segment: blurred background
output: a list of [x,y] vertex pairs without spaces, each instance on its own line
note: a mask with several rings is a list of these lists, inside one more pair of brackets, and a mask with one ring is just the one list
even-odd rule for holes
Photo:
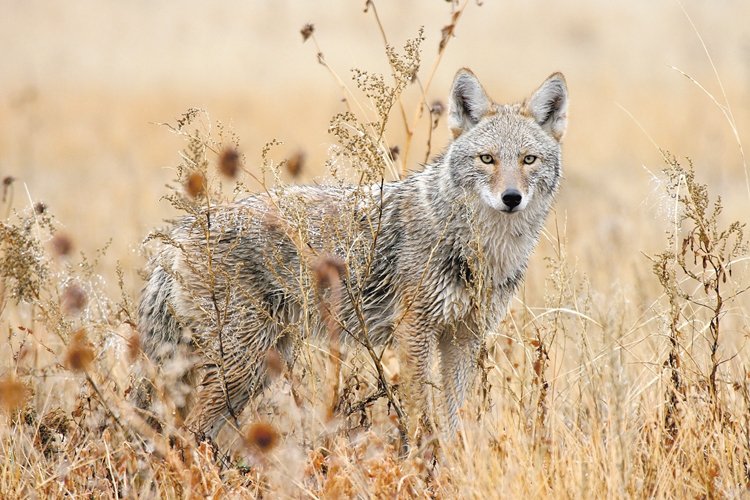
[[[297,183],[325,178],[323,163],[334,139],[326,133],[330,116],[343,110],[341,87],[317,60],[317,48],[311,39],[304,43],[299,29],[311,22],[326,62],[351,87],[351,68],[388,72],[382,38],[372,11],[364,12],[365,1],[205,1],[155,2],[0,0],[0,176],[15,176],[14,203],[19,209],[44,200],[79,249],[90,253],[113,240],[104,261],[105,274],[120,260],[128,271],[143,265],[139,242],[172,213],[161,198],[178,162],[183,141],[157,122],[173,122],[190,107],[200,107],[236,132],[249,170],[256,171],[262,146],[273,138],[284,143],[272,153],[277,161],[303,151],[306,158]],[[551,227],[568,235],[571,256],[605,289],[614,279],[636,283],[650,270],[641,252],[652,253],[664,247],[665,200],[654,177],[664,165],[658,147],[694,161],[699,179],[725,200],[728,218],[747,219],[750,198],[738,139],[746,139],[750,124],[750,3],[745,0],[674,0],[617,2],[601,1],[486,0],[467,4],[426,97],[444,102],[455,70],[470,66],[497,102],[521,101],[555,70],[565,73],[571,96],[569,127],[564,146],[566,179]],[[436,58],[441,29],[451,21],[452,3],[438,0],[380,0],[375,3],[389,42],[398,48],[425,26],[421,78],[426,79]],[[426,116],[406,167],[415,171],[425,152]],[[388,138],[390,145],[403,145],[403,123],[395,112]],[[421,96],[415,85],[403,97],[410,118]],[[443,116],[432,141],[437,151],[449,140]],[[688,74],[718,100],[718,104],[672,66]],[[736,126],[737,137],[725,116],[725,94]],[[702,43],[707,47],[723,86],[719,82]],[[532,266],[531,280],[544,276]]]

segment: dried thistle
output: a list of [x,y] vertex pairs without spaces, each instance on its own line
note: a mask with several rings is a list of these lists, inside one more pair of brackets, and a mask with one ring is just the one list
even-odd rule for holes
[[206,179],[204,175],[200,172],[194,172],[190,174],[185,182],[185,190],[188,195],[193,198],[198,198],[204,196],[206,192]]
[[73,334],[67,349],[64,363],[65,367],[74,372],[83,372],[88,370],[94,359],[94,352],[92,346],[86,337],[86,333],[84,329],[80,329]]
[[231,179],[235,178],[239,172],[241,164],[241,157],[239,153],[236,149],[230,147],[223,150],[219,156],[218,165],[218,169],[221,174]]
[[445,106],[443,102],[439,100],[435,100],[431,103],[430,108],[430,113],[439,117],[443,115],[445,110]]
[[25,403],[28,395],[28,390],[26,386],[11,375],[8,375],[0,379],[0,407],[10,413],[15,410],[22,407]]
[[50,244],[53,254],[59,257],[66,256],[70,254],[73,248],[73,243],[71,238],[67,235],[63,233],[57,232],[53,237],[50,242]]
[[76,283],[69,283],[63,291],[61,298],[61,305],[62,309],[65,314],[74,314],[83,310],[88,302],[87,296],[84,290]]
[[7,199],[8,192],[10,188],[15,180],[15,178],[11,176],[6,176],[3,180],[3,195],[2,200],[4,203]]
[[432,130],[436,129],[439,123],[440,118],[441,118],[445,111],[445,105],[439,100],[434,100],[430,106],[430,114],[432,118]]
[[305,165],[306,155],[304,151],[299,151],[286,160],[286,170],[291,176],[295,178],[299,176],[303,170]]
[[247,446],[258,450],[263,453],[267,453],[277,446],[280,437],[278,432],[272,424],[265,422],[256,422],[251,425],[245,434],[245,442]]
[[309,23],[306,23],[300,31],[301,34],[303,39],[303,43],[309,39],[313,34],[315,29],[313,24]]

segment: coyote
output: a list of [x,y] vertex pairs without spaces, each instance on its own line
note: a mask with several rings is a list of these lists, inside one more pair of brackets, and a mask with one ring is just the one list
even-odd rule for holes
[[[267,369],[268,353],[274,351],[291,364],[300,339],[332,334],[330,324],[345,345],[366,340],[375,346],[393,343],[401,358],[409,420],[433,418],[428,395],[433,357],[439,352],[442,396],[441,414],[449,435],[457,431],[459,410],[469,389],[484,336],[498,326],[522,278],[558,189],[561,172],[561,141],[567,125],[567,87],[562,73],[552,74],[525,102],[510,104],[493,103],[472,71],[462,68],[455,76],[450,93],[447,120],[453,138],[445,150],[420,171],[398,181],[360,188],[344,185],[287,187],[280,192],[264,193],[208,209],[205,217],[187,216],[176,222],[167,244],[152,259],[150,276],[143,291],[139,309],[139,329],[143,351],[157,367],[175,358],[175,351],[186,351],[195,362],[189,378],[194,387],[184,405],[185,427],[200,435],[214,437],[225,422],[238,414],[268,383]],[[331,295],[333,321],[309,303],[309,290],[315,288],[314,260],[327,254],[341,263],[341,293]],[[139,406],[149,406],[147,391],[136,391]]]

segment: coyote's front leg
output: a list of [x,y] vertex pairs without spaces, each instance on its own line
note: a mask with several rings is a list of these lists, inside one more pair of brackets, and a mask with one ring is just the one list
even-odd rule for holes
[[410,440],[421,434],[425,436],[431,434],[433,430],[433,425],[430,407],[429,389],[431,385],[431,367],[436,341],[436,326],[426,319],[426,315],[420,315],[418,309],[406,313],[394,332],[398,346],[403,377],[402,389],[403,399],[406,403],[406,410],[408,417],[408,432]]
[[458,412],[464,401],[474,375],[479,352],[483,339],[476,333],[465,327],[460,327],[456,330],[444,332],[439,341],[440,357],[440,363],[444,396],[443,400],[445,417],[447,421],[449,436],[455,435],[459,422]]

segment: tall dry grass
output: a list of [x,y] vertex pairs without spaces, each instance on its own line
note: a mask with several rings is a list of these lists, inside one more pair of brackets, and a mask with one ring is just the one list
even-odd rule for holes
[[[158,220],[156,209],[122,215],[127,197],[155,207],[165,179],[148,171],[119,172],[118,224],[86,233],[67,211],[89,202],[69,194],[46,204],[36,201],[44,164],[56,153],[72,162],[85,157],[75,146],[34,147],[37,136],[55,142],[54,135],[38,130],[47,91],[14,104],[10,124],[26,123],[16,146],[5,148],[27,165],[3,183],[1,328],[4,333],[0,378],[0,497],[64,496],[146,497],[231,496],[487,496],[741,497],[750,489],[750,373],[748,369],[748,252],[743,225],[750,200],[744,190],[743,156],[736,145],[748,121],[739,68],[731,67],[723,91],[702,91],[675,71],[667,70],[671,96],[633,87],[625,96],[623,124],[612,124],[616,106],[602,107],[615,81],[590,90],[580,61],[571,64],[573,101],[565,185],[534,258],[525,285],[481,355],[479,372],[457,440],[414,450],[404,458],[395,406],[378,387],[399,385],[398,358],[388,350],[377,360],[364,351],[340,359],[333,345],[304,344],[302,361],[291,371],[280,365],[274,385],[213,443],[197,443],[179,425],[166,395],[161,413],[165,434],[158,434],[134,412],[126,396],[130,366],[139,357],[135,313],[142,254],[136,243]],[[115,149],[96,152],[98,158],[138,148],[162,132],[171,140],[150,161],[188,166],[167,191],[177,206],[159,214],[198,209],[189,200],[221,200],[270,185],[302,182],[320,174],[325,151],[299,151],[299,145],[268,147],[256,163],[251,158],[278,121],[294,121],[267,110],[250,145],[207,113],[195,112],[183,128],[166,112],[149,120],[168,122],[182,133],[170,135],[168,126],[131,134],[127,127],[115,133]],[[385,119],[342,71],[320,25],[302,48],[313,68],[319,51],[328,67],[320,71],[336,96],[362,120],[382,120],[387,132],[371,144],[385,159],[385,176],[394,177],[423,159],[429,134],[433,150],[445,141],[444,124],[432,106],[447,87],[444,77],[427,88],[434,63],[440,72],[452,64],[473,66],[482,75],[482,60],[474,51],[451,52],[462,38],[450,39],[443,55],[438,44],[452,18],[447,3],[440,19],[428,22],[419,83],[406,87]],[[583,19],[563,23],[580,51],[614,53],[618,38],[598,31],[628,26],[632,15],[664,12],[649,4],[611,8],[601,24],[585,21],[597,7],[586,3]],[[380,50],[389,37],[391,5],[378,3],[353,23],[360,30],[365,22]],[[702,63],[698,72],[672,61],[705,89],[718,88],[710,65],[722,76],[729,48],[709,62],[696,42]],[[489,7],[470,4],[455,24],[456,33],[479,26]],[[79,182],[101,182],[101,172],[87,181],[77,169],[53,177],[62,190]],[[518,17],[550,24],[533,5],[508,7]],[[71,122],[88,104],[79,97],[62,116]],[[309,98],[287,98],[294,109],[309,109]],[[529,85],[515,65],[507,73]],[[652,142],[683,157],[649,149]],[[510,39],[503,60],[515,60]],[[635,48],[655,43],[651,40],[630,40]],[[623,58],[621,66],[636,67],[640,62]],[[88,207],[90,221],[97,221],[96,207]],[[670,111],[651,115],[649,107]],[[527,42],[543,47],[544,39]]]

